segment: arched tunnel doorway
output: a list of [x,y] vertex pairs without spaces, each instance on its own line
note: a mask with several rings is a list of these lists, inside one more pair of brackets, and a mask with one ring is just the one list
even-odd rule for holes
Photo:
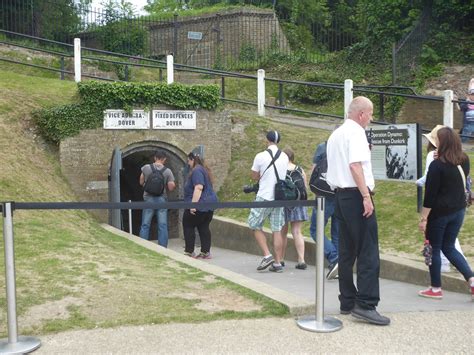
[[[156,150],[161,149],[165,151],[167,155],[167,160],[165,165],[172,171],[177,185],[175,190],[171,192],[167,192],[168,201],[179,200],[183,198],[183,194],[184,176],[186,164],[186,154],[175,147],[165,144],[145,142],[138,145],[125,148],[121,154],[121,163],[119,184],[120,198],[120,202],[137,201],[143,201],[143,189],[139,182],[142,166],[153,162],[153,157]],[[168,210],[168,222],[169,238],[178,238],[182,233],[181,221],[182,211],[176,210]],[[138,237],[141,225],[142,210],[131,210],[132,233]],[[129,232],[129,210],[122,210],[120,215],[122,230]],[[157,240],[157,223],[155,215],[152,221],[150,233],[150,240]]]

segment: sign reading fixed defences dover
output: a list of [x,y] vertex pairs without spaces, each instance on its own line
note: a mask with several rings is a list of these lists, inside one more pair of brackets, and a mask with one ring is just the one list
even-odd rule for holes
[[196,111],[179,111],[157,110],[152,110],[153,124],[153,129],[196,129]]
[[417,174],[417,129],[416,124],[396,124],[385,126],[376,126],[372,127],[366,131],[368,140],[372,146],[372,165],[374,176],[377,179],[416,180]]
[[142,110],[132,110],[132,112],[128,112],[124,110],[104,110],[104,116],[103,125],[104,129],[149,129],[150,125],[149,112]]
[[133,110],[130,112],[123,110],[105,110],[103,124],[104,129],[149,129],[151,126],[153,129],[192,130],[196,129],[196,111],[161,110],[153,110],[152,113],[153,123],[150,125],[150,116],[149,112],[142,110]]

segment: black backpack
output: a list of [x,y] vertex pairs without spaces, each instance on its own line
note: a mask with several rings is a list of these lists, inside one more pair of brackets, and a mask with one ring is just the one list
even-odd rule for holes
[[267,169],[273,164],[275,174],[277,181],[275,185],[275,200],[299,200],[300,198],[299,190],[290,178],[286,175],[284,180],[280,179],[278,172],[274,163],[278,158],[282,152],[279,149],[274,157],[271,150],[267,149],[273,159]]
[[299,192],[299,200],[307,200],[307,192],[304,179],[303,174],[301,167],[297,166],[294,170],[290,171],[287,171],[287,177],[291,179],[291,180],[296,186]]
[[327,160],[327,156],[326,151],[321,157],[321,159],[316,166],[311,175],[309,183],[310,188],[312,192],[319,196],[329,197],[333,197],[335,193],[331,189],[326,180],[326,177],[328,165]]
[[165,178],[163,172],[168,168],[164,167],[160,168],[162,169],[157,169],[154,164],[150,164],[151,169],[152,171],[150,175],[146,181],[144,185],[144,191],[152,195],[156,196],[160,196],[163,194],[165,187]]

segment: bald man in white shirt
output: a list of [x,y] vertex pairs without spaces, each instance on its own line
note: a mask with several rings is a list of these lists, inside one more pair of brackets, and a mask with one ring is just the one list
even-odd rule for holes
[[[327,145],[327,155],[328,161],[327,182],[336,192],[335,196],[336,202],[335,215],[339,222],[340,235],[339,240],[339,297],[341,314],[351,314],[355,317],[377,325],[390,325],[390,319],[379,314],[376,310],[380,298],[379,287],[379,272],[380,266],[377,221],[372,196],[375,185],[372,169],[370,149],[365,130],[372,119],[373,111],[373,104],[367,97],[359,96],[352,100],[349,106],[348,116],[344,123],[330,135]],[[353,266],[357,259],[357,288],[354,284],[353,277]]]

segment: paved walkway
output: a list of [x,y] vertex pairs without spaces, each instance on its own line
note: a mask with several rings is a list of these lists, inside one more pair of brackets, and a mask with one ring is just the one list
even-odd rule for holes
[[[274,273],[267,270],[259,272],[255,269],[261,260],[260,256],[219,248],[212,248],[212,254],[213,258],[202,262],[221,267],[275,288],[295,295],[306,301],[314,303],[316,291],[315,287],[316,281],[316,274],[315,267],[309,265],[307,270],[295,270],[295,262],[287,261],[284,273]],[[444,291],[444,296],[442,300],[435,300],[418,297],[417,292],[424,287],[390,280],[380,279],[381,300],[378,309],[381,313],[390,312],[436,311],[459,310],[473,310],[473,304],[466,285],[466,294]],[[339,314],[338,287],[338,282],[334,280],[325,282],[325,314],[332,315]],[[184,252],[184,240],[171,239],[169,248],[180,253]],[[327,268],[323,273],[326,274]]]
[[[392,324],[386,327],[370,325],[338,312],[337,281],[325,282],[325,315],[332,315],[343,321],[343,329],[333,333],[316,333],[300,329],[293,317],[218,321],[195,324],[168,324],[73,331],[39,337],[43,345],[34,353],[41,354],[221,354],[304,354],[327,353],[347,354],[394,353],[443,353],[472,354],[471,340],[474,334],[474,308],[469,293],[446,292],[443,300],[432,300],[418,297],[416,293],[420,286],[387,280],[381,280],[381,302],[378,310],[391,318]],[[171,239],[168,250],[120,231],[115,232],[139,244],[175,259],[254,289],[259,292],[291,302],[312,305],[310,314],[314,315],[315,285],[315,268],[310,266],[304,271],[294,269],[294,262],[288,262],[284,272],[277,274],[266,271],[257,272],[255,268],[260,260],[259,256],[217,248],[212,248],[213,258],[205,261],[192,259],[183,255],[183,240]]]

